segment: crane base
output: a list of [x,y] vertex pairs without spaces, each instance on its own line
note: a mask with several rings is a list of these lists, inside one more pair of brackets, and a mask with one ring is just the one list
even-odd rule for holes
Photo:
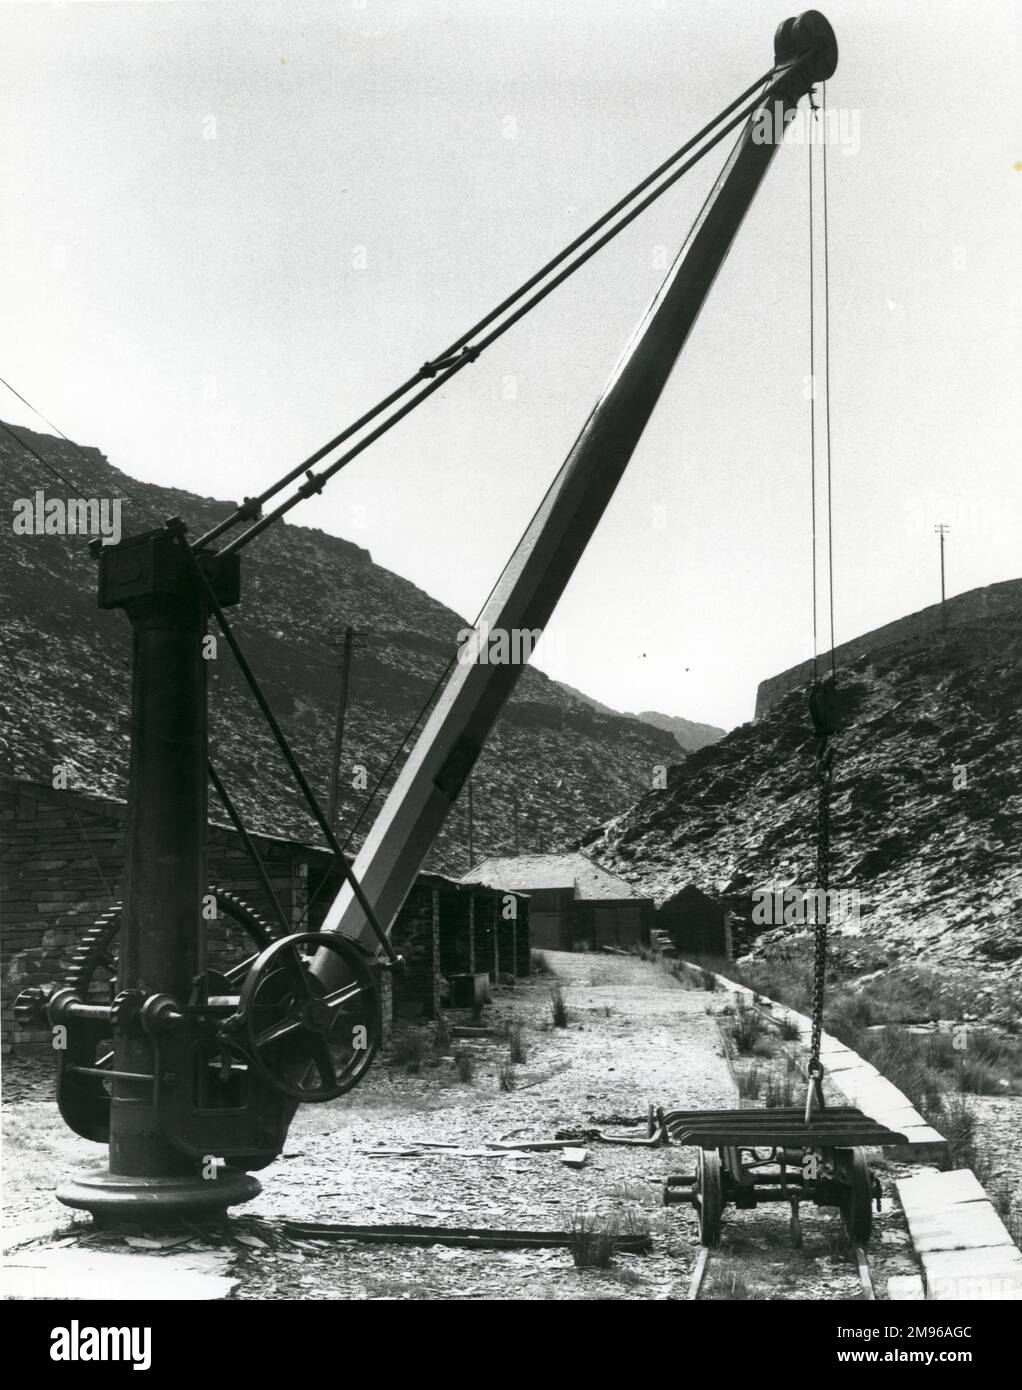
[[83,1173],[57,1189],[56,1198],[66,1206],[90,1212],[97,1224],[114,1224],[129,1221],[150,1225],[173,1222],[177,1219],[221,1214],[229,1207],[252,1199],[261,1192],[260,1182],[249,1174],[227,1167],[218,1169],[216,1178],[206,1181],[190,1175],[151,1177],[125,1176],[107,1172]]

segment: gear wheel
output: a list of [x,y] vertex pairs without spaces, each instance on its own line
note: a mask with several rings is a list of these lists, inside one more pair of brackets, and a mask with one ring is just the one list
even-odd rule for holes
[[[101,915],[79,941],[70,959],[64,983],[75,991],[83,1001],[111,1003],[116,990],[118,944],[123,904],[119,902]],[[283,935],[280,931],[233,892],[214,886],[210,890],[214,895],[221,913],[241,927],[259,953]]]

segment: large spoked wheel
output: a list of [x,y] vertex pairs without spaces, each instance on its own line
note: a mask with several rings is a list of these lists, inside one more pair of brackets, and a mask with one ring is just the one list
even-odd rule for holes
[[857,1147],[844,1151],[842,1158],[842,1181],[839,1202],[839,1208],[845,1230],[852,1244],[862,1246],[869,1241],[872,1228],[872,1183],[869,1169],[862,1149]]
[[696,1183],[692,1199],[698,1218],[700,1241],[703,1246],[714,1247],[719,1243],[721,1218],[723,1206],[723,1184],[720,1156],[715,1150],[699,1149],[696,1172]]
[[[354,1087],[366,1073],[380,1044],[381,1030],[378,991],[368,956],[353,942],[329,933],[298,933],[275,942],[258,956],[244,980],[239,1001],[246,1051],[255,1068],[272,1088],[304,1104],[333,1100]],[[312,956],[321,952],[317,976],[311,972]]]

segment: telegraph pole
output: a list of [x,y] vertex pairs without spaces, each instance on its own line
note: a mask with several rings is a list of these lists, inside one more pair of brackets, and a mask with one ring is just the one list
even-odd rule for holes
[[950,533],[950,526],[941,523],[934,526],[934,531],[939,535],[940,553],[941,597],[942,619],[942,626],[946,627],[946,597],[945,574],[945,535]]
[[474,805],[473,780],[470,776],[467,783],[468,801],[467,805],[468,815],[468,848],[469,870],[473,869],[475,860],[474,853]]
[[517,792],[513,797],[513,816],[514,838],[514,851],[516,857],[520,854],[519,817],[519,805]]
[[353,642],[356,630],[348,624],[344,630],[342,657],[340,668],[341,674],[332,751],[327,816],[330,827],[335,828],[338,799],[340,761],[343,741]]

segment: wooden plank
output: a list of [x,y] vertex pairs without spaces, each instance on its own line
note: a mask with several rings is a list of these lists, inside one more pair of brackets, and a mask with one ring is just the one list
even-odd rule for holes
[[697,1301],[709,1258],[710,1251],[708,1247],[702,1245],[695,1265],[688,1292],[688,1301]]
[[876,1301],[876,1295],[865,1251],[861,1246],[854,1246],[854,1252],[860,1281],[866,1301]]

